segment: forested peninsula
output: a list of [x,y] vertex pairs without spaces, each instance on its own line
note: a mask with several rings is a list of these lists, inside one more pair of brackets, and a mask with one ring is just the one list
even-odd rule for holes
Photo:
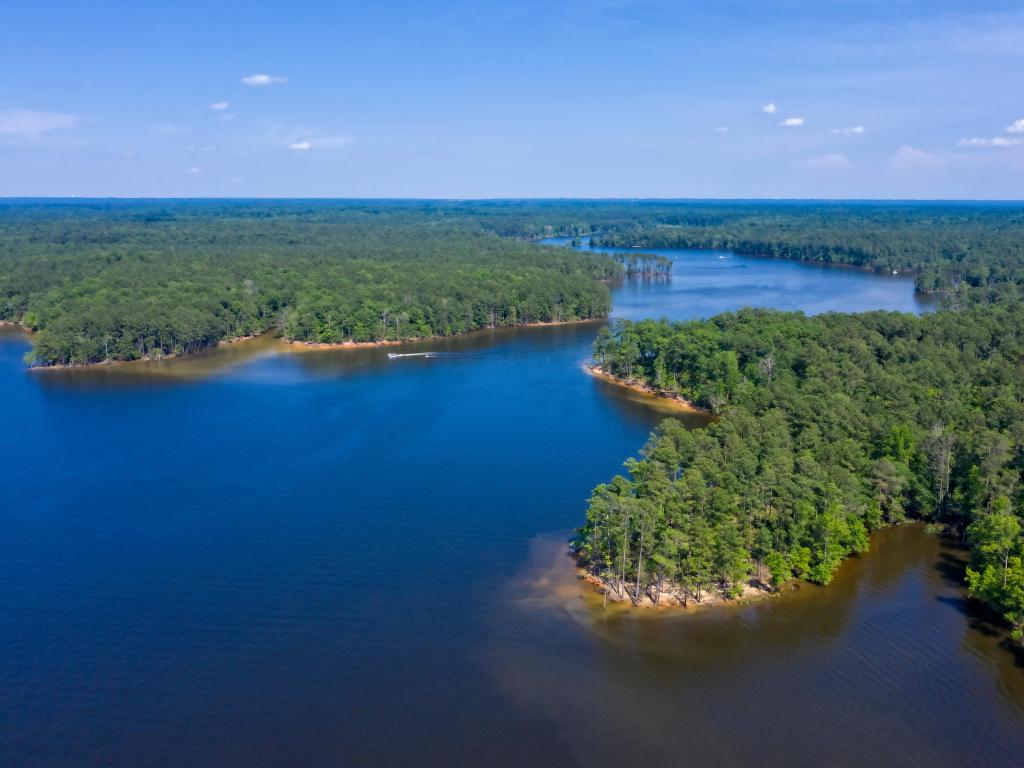
[[7,203],[0,207],[0,318],[36,332],[30,361],[37,365],[70,365],[186,354],[227,340],[275,330],[291,340],[322,344],[363,343],[449,336],[487,327],[552,323],[607,316],[611,302],[605,281],[622,275],[622,267],[609,257],[541,247],[497,236],[468,216],[427,204],[252,201],[92,201],[88,202]]
[[507,236],[590,235],[592,244],[612,248],[666,247],[727,249],[742,254],[851,266],[882,272],[913,273],[919,291],[939,294],[952,308],[964,303],[1005,301],[1024,292],[1024,207],[1019,202],[819,201],[637,201],[606,201],[498,202],[476,205],[476,214],[491,229]]
[[[628,251],[644,245],[726,248],[748,253],[915,273],[919,289],[941,294],[947,307],[1008,301],[1024,293],[1024,208],[1008,204],[703,202],[697,201],[191,201],[11,201],[0,204],[0,321],[16,323],[36,332],[32,362],[37,365],[78,364],[185,354],[223,341],[273,330],[289,339],[320,344],[389,342],[459,334],[479,328],[604,317],[611,304],[605,282],[624,275],[665,278],[670,266],[666,259]],[[523,242],[550,235],[582,236],[623,251],[607,255],[541,247]]]
[[1024,546],[1019,515],[1024,503],[1024,303],[1012,303],[919,315],[886,313],[807,315],[751,309],[694,322],[621,322],[601,332],[594,345],[595,365],[612,376],[677,394],[720,416],[705,428],[691,431],[669,418],[655,431],[639,459],[627,461],[628,473],[596,488],[575,544],[585,566],[617,595],[656,603],[668,588],[699,601],[704,593],[737,594],[753,575],[772,588],[798,576],[825,585],[848,554],[866,551],[871,530],[911,518],[943,524],[973,547],[974,563],[967,573],[971,593],[1000,611],[1019,640],[1024,634]]

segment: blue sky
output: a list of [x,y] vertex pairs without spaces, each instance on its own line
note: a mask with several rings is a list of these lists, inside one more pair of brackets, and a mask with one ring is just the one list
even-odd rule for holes
[[0,33],[0,196],[677,197],[1024,198],[1024,3],[995,0],[702,1],[338,2],[33,2],[6,3]]

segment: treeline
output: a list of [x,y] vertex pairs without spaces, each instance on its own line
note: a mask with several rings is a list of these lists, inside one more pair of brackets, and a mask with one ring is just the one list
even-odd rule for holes
[[32,356],[34,364],[73,364],[187,353],[227,339],[278,329],[291,339],[316,342],[362,342],[452,335],[479,328],[602,317],[610,310],[609,292],[601,282],[623,273],[610,257],[511,241],[486,231],[469,216],[440,214],[428,204],[282,202],[142,201],[0,205],[0,319],[21,323],[37,332]]
[[597,282],[623,275],[660,276],[671,269],[669,260],[628,253],[614,257],[537,247],[520,241],[551,235],[594,235],[594,243],[618,247],[650,245],[729,248],[744,252],[916,273],[920,289],[944,293],[946,306],[1004,302],[1024,292],[1024,207],[1008,204],[919,204],[621,201],[13,201],[0,205],[0,320],[16,321],[37,331],[34,363],[78,363],[186,353],[225,339],[277,328],[294,339],[319,342],[368,341],[454,334],[482,327],[604,316],[609,308],[608,291]]
[[1024,631],[1024,541],[1020,522],[1024,502],[1024,303],[918,316],[883,312],[811,316],[752,309],[695,322],[621,322],[595,341],[595,360],[607,373],[681,395],[720,417],[706,428],[690,431],[670,419],[655,431],[639,459],[628,462],[629,473],[595,489],[575,544],[587,566],[610,584],[635,596],[660,594],[667,582],[680,585],[696,598],[709,588],[733,593],[754,573],[775,586],[795,576],[826,584],[844,556],[865,550],[872,529],[910,517],[946,525],[973,546],[974,562],[968,576],[971,592],[1004,614],[1019,639]]
[[783,207],[739,205],[715,213],[711,210],[695,211],[691,218],[670,215],[671,224],[652,217],[633,225],[613,226],[591,241],[596,245],[617,248],[638,246],[725,249],[744,254],[857,266],[883,272],[912,272],[919,291],[944,294],[951,304],[1001,302],[1024,294],[1024,207],[1001,205],[847,205],[829,204]]
[[941,293],[947,306],[998,302],[1024,295],[1024,204],[991,202],[750,201],[578,200],[516,201],[432,202],[436,214],[448,217],[470,216],[488,230],[506,237],[531,238],[558,235],[576,237],[590,234],[593,244],[615,248],[640,247],[726,248],[744,254],[851,265],[883,272],[912,272],[921,291]]
[[944,306],[955,307],[972,303],[997,303],[1024,295],[1024,206],[1020,203],[977,202],[677,201],[641,200],[601,201],[569,200],[531,201],[511,200],[433,203],[438,216],[470,216],[488,230],[510,238],[534,238],[557,235],[576,237],[590,234],[593,244],[612,248],[647,247],[723,248],[744,254],[848,265],[884,272],[913,273],[919,290],[941,294]]
[[640,277],[645,278],[668,279],[671,275],[673,263],[671,259],[661,255],[645,253],[615,253],[610,255],[623,267],[624,274],[628,277]]

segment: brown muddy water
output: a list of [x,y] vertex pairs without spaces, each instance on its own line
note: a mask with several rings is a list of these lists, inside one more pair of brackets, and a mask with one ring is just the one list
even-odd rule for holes
[[1020,765],[1024,738],[1024,670],[1002,631],[972,611],[961,585],[964,553],[917,524],[876,533],[870,554],[845,562],[828,588],[803,583],[779,597],[741,606],[655,612],[603,605],[598,594],[578,579],[561,534],[535,538],[529,564],[507,588],[506,599],[517,608],[496,610],[484,660],[508,698],[543,721],[556,724],[567,765],[831,765]]

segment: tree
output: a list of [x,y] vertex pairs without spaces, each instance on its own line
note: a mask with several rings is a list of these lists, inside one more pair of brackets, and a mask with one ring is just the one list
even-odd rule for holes
[[1020,544],[1021,527],[1020,520],[1009,511],[1009,500],[1005,497],[1001,497],[996,501],[994,512],[982,516],[967,528],[967,537],[975,551],[978,564],[983,567],[993,566],[999,573],[1000,587],[1005,587],[1009,578],[1009,560],[1014,551]]
[[778,551],[772,551],[765,557],[765,564],[770,571],[772,585],[776,590],[793,576],[793,571],[789,561],[783,553]]

